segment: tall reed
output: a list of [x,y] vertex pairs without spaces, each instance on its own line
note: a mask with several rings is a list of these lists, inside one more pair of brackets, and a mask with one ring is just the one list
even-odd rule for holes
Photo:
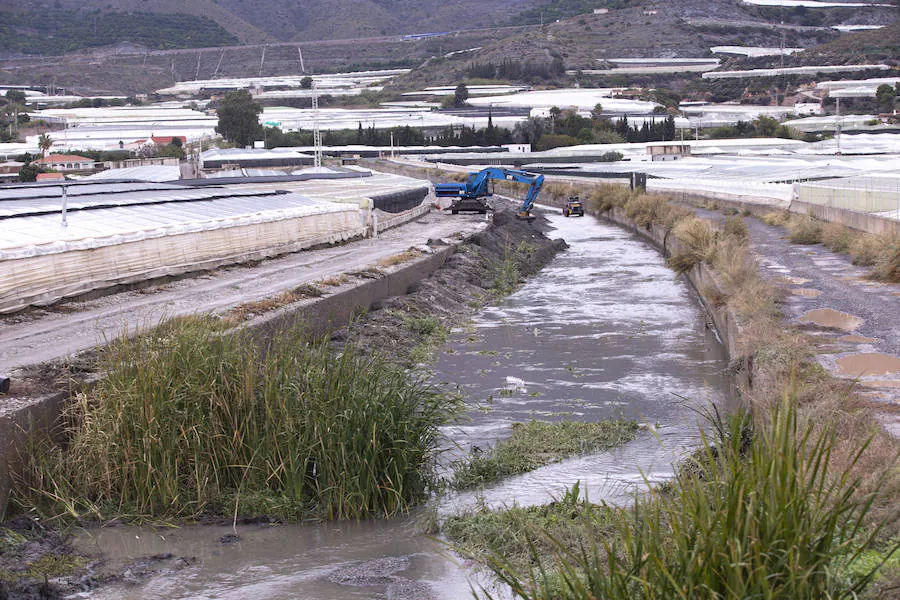
[[870,547],[878,532],[864,525],[877,491],[861,496],[855,494],[859,481],[851,475],[853,465],[867,448],[862,441],[851,461],[838,470],[830,468],[837,437],[832,428],[801,422],[793,398],[787,397],[768,422],[749,435],[749,419],[741,414],[716,423],[717,439],[705,440],[692,468],[681,473],[665,491],[654,491],[636,500],[635,508],[619,510],[612,535],[578,551],[555,543],[556,559],[552,569],[540,569],[531,574],[515,574],[502,557],[495,557],[491,568],[523,599],[559,598],[650,599],[759,599],[784,600],[854,598],[870,581],[875,569],[848,578],[846,567]]
[[65,450],[44,441],[34,460],[18,502],[54,514],[65,513],[73,517],[182,517],[208,511],[230,514],[232,510],[297,518],[311,514],[327,518],[358,518],[374,514],[391,514],[404,510],[426,493],[440,426],[450,418],[451,408],[435,390],[377,356],[367,355],[351,344],[336,352],[323,341],[310,342],[299,329],[276,335],[264,350],[243,334],[220,335],[195,322],[164,326],[140,338],[114,341],[100,361],[105,376],[91,392],[80,395],[67,413],[69,441]]

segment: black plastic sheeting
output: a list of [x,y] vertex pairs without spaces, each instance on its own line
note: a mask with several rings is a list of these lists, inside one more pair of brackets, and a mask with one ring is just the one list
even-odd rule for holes
[[419,206],[429,193],[429,187],[422,187],[389,193],[371,197],[374,204],[374,208],[390,213],[399,213]]

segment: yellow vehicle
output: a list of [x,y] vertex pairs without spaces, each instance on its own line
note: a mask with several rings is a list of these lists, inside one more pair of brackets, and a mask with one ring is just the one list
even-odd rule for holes
[[563,209],[563,213],[565,217],[574,216],[584,216],[584,208],[579,196],[570,196],[567,201]]

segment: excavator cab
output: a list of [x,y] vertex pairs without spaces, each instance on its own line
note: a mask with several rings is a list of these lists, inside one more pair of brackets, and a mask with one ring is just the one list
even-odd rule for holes
[[436,183],[434,187],[436,197],[450,197],[457,198],[450,207],[452,215],[463,211],[486,212],[489,208],[484,199],[492,195],[490,189],[489,182],[498,180],[502,180],[528,184],[528,190],[521,206],[517,213],[517,218],[531,221],[536,217],[530,214],[544,181],[544,176],[519,170],[496,167],[489,167],[478,172],[470,173],[465,183]]
[[579,196],[570,196],[567,200],[563,209],[563,213],[565,217],[576,216],[584,217],[584,209],[583,204]]

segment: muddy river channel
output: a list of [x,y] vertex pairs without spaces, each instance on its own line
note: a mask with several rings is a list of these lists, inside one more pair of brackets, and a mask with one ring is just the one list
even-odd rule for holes
[[115,526],[81,535],[79,543],[108,557],[110,570],[150,555],[141,566],[160,572],[76,596],[103,599],[340,599],[363,598],[415,599],[472,597],[471,587],[486,581],[420,531],[423,514],[446,513],[481,502],[490,505],[545,503],[580,479],[591,500],[625,503],[646,478],[658,480],[671,476],[673,461],[698,442],[698,407],[729,404],[731,396],[723,349],[707,326],[698,298],[685,280],[675,278],[657,251],[625,231],[589,218],[568,219],[553,215],[550,221],[571,247],[512,295],[458,327],[432,367],[436,383],[460,390],[471,406],[465,421],[447,429],[448,459],[477,446],[483,449],[508,434],[513,421],[568,418],[594,420],[623,415],[647,424],[635,440],[616,450],[576,458],[509,479],[482,490],[440,497],[409,517],[359,523],[237,526],[237,537],[230,527],[195,526],[172,530]]

